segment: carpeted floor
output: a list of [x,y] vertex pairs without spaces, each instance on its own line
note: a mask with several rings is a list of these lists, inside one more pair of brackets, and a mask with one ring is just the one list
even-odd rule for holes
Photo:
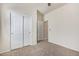
[[55,44],[49,43],[46,41],[40,41],[39,40],[38,45],[32,46],[28,46],[21,48],[16,49],[9,52],[8,52],[1,54],[0,55],[3,56],[79,56],[79,52],[74,51],[63,47]]

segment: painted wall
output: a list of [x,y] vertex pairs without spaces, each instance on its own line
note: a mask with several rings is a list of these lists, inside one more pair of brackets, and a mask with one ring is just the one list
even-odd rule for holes
[[53,11],[45,15],[45,19],[48,20],[48,30],[49,34],[48,32],[48,38],[49,42],[53,43],[66,47],[74,50],[79,51],[79,4],[68,4],[64,5],[64,6]]
[[32,14],[32,45],[36,45],[37,43],[37,11],[35,9]]
[[[1,42],[1,3],[0,5],[0,40]],[[1,43],[0,42],[0,47],[1,47]]]
[[10,40],[10,25],[9,27],[10,23],[10,20],[9,22],[10,18],[10,13],[9,9],[5,6],[2,5],[1,12],[1,42],[0,40],[1,44],[0,50],[3,51],[9,51],[10,49],[10,42],[9,44]]

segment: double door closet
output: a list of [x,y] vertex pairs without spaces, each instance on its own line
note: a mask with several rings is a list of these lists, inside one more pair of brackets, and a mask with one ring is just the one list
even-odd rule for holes
[[10,15],[10,46],[11,50],[25,46],[27,46],[31,43],[32,39],[32,17],[28,15],[23,15],[16,12],[11,12]]

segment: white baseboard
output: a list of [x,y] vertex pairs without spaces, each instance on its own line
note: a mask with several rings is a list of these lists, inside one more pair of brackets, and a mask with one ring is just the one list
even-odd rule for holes
[[0,51],[0,54],[11,51],[9,50],[5,50],[7,51]]
[[[0,54],[11,51],[12,50],[2,50],[1,49]],[[24,47],[30,45],[34,45],[31,43],[27,43],[29,44],[24,44]],[[23,47],[18,47],[21,48]],[[17,49],[17,48],[16,47],[16,49]]]
[[69,47],[66,45],[55,42],[53,42],[48,40],[49,43],[51,43],[64,47],[68,49],[69,49],[79,52],[79,49],[74,48],[70,47]]

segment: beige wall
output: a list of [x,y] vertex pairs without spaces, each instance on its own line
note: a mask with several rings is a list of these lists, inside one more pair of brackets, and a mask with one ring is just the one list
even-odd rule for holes
[[1,44],[0,50],[3,51],[9,51],[10,49],[10,9],[9,11],[8,7],[2,5],[1,12],[1,42],[0,40]]
[[32,28],[33,26],[32,31],[32,45],[36,45],[37,43],[37,11],[35,9],[32,14]]
[[[0,5],[0,42],[1,42],[1,3]],[[0,43],[0,47],[1,47],[1,43]]]
[[48,32],[48,38],[49,42],[53,43],[58,44],[65,47],[78,51],[79,51],[79,4],[68,4],[64,5],[64,6],[49,13],[45,15],[45,19],[48,20],[48,30],[49,34]]

